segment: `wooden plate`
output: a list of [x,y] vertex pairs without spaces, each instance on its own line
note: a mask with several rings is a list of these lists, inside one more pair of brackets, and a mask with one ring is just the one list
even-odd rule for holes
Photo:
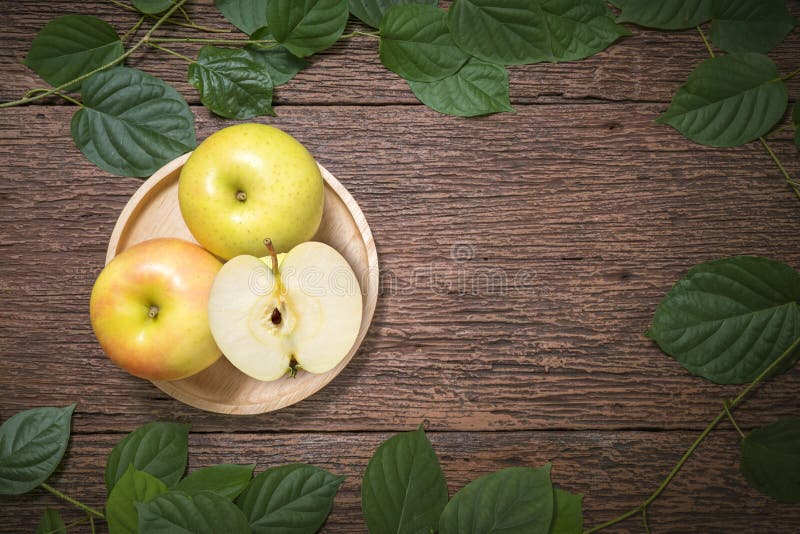
[[[294,379],[286,378],[271,382],[257,381],[242,373],[223,357],[203,372],[183,380],[153,382],[157,387],[174,398],[195,407],[214,412],[230,414],[255,414],[276,410],[298,402],[318,391],[340,373],[357,351],[370,325],[377,301],[379,273],[377,254],[370,228],[358,205],[350,194],[333,175],[320,165],[320,169],[325,182],[324,216],[319,230],[314,240],[325,242],[339,251],[349,262],[360,282],[363,299],[363,315],[359,333],[354,345],[346,357],[337,367],[325,374],[313,374],[301,371]],[[107,251],[106,263],[110,262],[115,256],[136,243],[156,237],[176,237],[197,243],[184,222],[179,207],[177,192],[180,171],[190,154],[185,154],[162,167],[139,188],[124,208],[113,231]]]

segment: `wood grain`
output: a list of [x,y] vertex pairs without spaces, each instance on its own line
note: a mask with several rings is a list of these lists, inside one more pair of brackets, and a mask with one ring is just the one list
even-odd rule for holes
[[[391,430],[427,420],[435,430],[643,428],[700,428],[738,388],[714,386],[690,375],[642,336],[662,295],[689,267],[703,260],[742,253],[765,255],[800,266],[797,201],[757,144],[729,151],[699,147],[652,121],[659,105],[619,104],[523,106],[517,114],[466,122],[444,118],[421,107],[291,107],[271,122],[294,134],[352,192],[372,226],[381,260],[382,290],[372,328],[362,348],[344,372],[320,393],[278,414],[240,419],[205,414],[170,400],[150,385],[114,368],[95,343],[87,317],[89,289],[101,267],[112,225],[140,180],[106,176],[84,161],[68,138],[69,110],[58,106],[15,109],[0,114],[0,155],[8,172],[1,184],[0,240],[6,253],[0,263],[2,348],[0,384],[5,392],[2,417],[28,406],[80,400],[83,410],[74,423],[78,431],[114,431],[157,418],[191,419],[199,430]],[[759,420],[761,410],[776,415],[800,415],[795,398],[800,372],[794,371],[760,391],[740,416],[746,426]],[[196,107],[200,139],[226,124]],[[792,172],[800,170],[788,142],[774,143]],[[30,158],[33,148],[60,158]]]
[[[621,40],[602,53],[579,62],[511,67],[510,72],[511,99],[514,104],[587,99],[647,101],[668,102],[677,88],[697,64],[709,57],[697,31],[669,32],[654,31],[628,25],[634,35]],[[312,58],[312,66],[300,73],[294,81],[276,90],[275,101],[278,105],[337,104],[374,105],[418,103],[405,82],[382,66],[377,56],[377,39],[359,37],[342,41]],[[137,15],[100,0],[76,3],[65,0],[34,2],[27,0],[0,0],[0,71],[4,72],[0,92],[0,101],[17,99],[31,87],[41,87],[42,83],[31,70],[21,64],[33,37],[46,22],[57,15],[72,13],[93,14],[109,22],[122,34],[137,21]],[[187,65],[181,60],[148,48],[130,58],[127,64],[160,77],[176,87],[191,103],[199,103],[198,93],[186,81]],[[770,53],[784,74],[798,67],[797,49],[800,44],[800,31],[796,31]],[[199,23],[218,28],[230,28],[209,0],[188,3],[188,10]],[[157,33],[163,37],[215,37],[176,27],[165,27]],[[174,49],[194,57],[201,45],[173,45]],[[788,83],[793,98],[800,94],[800,77]],[[788,4],[795,16],[800,16],[800,0],[791,0]],[[348,30],[367,28],[353,22]]]
[[[552,480],[559,487],[584,494],[586,526],[596,525],[637,505],[658,486],[695,435],[687,432],[545,432],[465,433],[429,433],[447,479],[451,495],[479,475],[510,466],[540,465],[552,461]],[[738,450],[735,433],[728,427],[712,435],[658,501],[648,509],[648,520],[654,534],[700,532],[708,534],[738,532],[773,534],[797,532],[797,506],[778,504],[749,488],[738,471]],[[221,462],[257,463],[256,473],[270,466],[293,462],[311,463],[346,477],[323,532],[366,533],[360,509],[360,480],[372,452],[390,434],[370,433],[257,434],[245,432],[234,434],[190,434],[190,470]],[[56,488],[69,489],[74,496],[100,508],[105,498],[103,471],[107,454],[121,435],[94,435],[74,437],[64,464],[50,482]],[[57,506],[71,519],[81,519],[47,493],[39,489],[29,496],[9,498],[0,508],[4,520],[0,529],[9,532],[29,532],[46,506]],[[644,530],[638,516],[608,531],[615,533],[640,534]]]

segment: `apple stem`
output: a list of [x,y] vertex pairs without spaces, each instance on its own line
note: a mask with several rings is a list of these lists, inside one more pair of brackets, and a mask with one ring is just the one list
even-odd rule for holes
[[263,242],[265,246],[268,250],[271,257],[272,263],[272,270],[276,283],[276,290],[282,302],[282,293],[281,280],[279,272],[277,255],[274,247],[272,242],[270,238],[265,238]]

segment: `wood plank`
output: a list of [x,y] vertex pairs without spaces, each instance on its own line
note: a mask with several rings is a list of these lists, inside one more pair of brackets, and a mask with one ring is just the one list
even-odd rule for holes
[[[409,427],[424,419],[439,430],[476,430],[701,428],[737,388],[716,386],[692,377],[642,336],[663,293],[693,264],[712,258],[744,253],[767,255],[800,267],[798,202],[758,144],[726,151],[699,147],[652,121],[661,105],[588,104],[523,106],[518,113],[465,122],[418,107],[286,107],[273,123],[296,135],[351,192],[362,207],[376,237],[384,284],[373,326],[360,353],[333,383],[306,401],[272,415],[235,418],[203,413],[168,399],[154,387],[115,368],[102,354],[88,326],[88,297],[116,217],[140,180],[108,176],[85,161],[68,138],[69,109],[58,107],[17,108],[0,113],[0,161],[6,171],[0,185],[0,339],[1,417],[34,405],[81,402],[75,426],[79,432],[112,431],[158,418],[190,420],[203,431],[386,430]],[[761,389],[740,416],[745,426],[759,422],[763,415],[800,415],[795,398],[800,376],[796,370]],[[226,123],[196,107],[200,139]],[[800,168],[787,136],[774,144],[793,174]]]
[[[552,475],[555,485],[584,495],[586,526],[596,525],[636,506],[657,487],[696,435],[685,432],[569,432],[433,433],[428,434],[439,456],[452,494],[477,476],[510,466],[530,466],[553,462]],[[800,506],[779,504],[749,488],[738,471],[738,449],[735,432],[726,427],[713,434],[686,465],[668,489],[647,511],[652,532],[729,532],[768,533],[795,532],[800,518]],[[190,470],[220,462],[257,463],[256,473],[268,467],[293,462],[310,463],[347,477],[337,496],[332,513],[323,532],[366,532],[360,509],[360,481],[372,451],[391,434],[377,433],[351,434],[330,433],[261,435],[257,434],[190,434]],[[101,507],[105,496],[103,473],[106,456],[121,435],[100,434],[74,437],[65,462],[49,483],[94,506]],[[58,506],[70,520],[81,518],[41,489],[26,496],[5,498],[0,505],[0,529],[9,532],[31,531],[46,506]],[[642,533],[641,520],[637,516],[608,531],[618,533]]]
[[[511,67],[511,98],[516,104],[582,99],[625,100],[668,102],[677,88],[698,63],[707,58],[707,53],[696,31],[662,32],[629,26],[634,34],[594,57],[580,62]],[[368,36],[343,41],[314,57],[312,65],[289,84],[276,90],[276,104],[353,104],[360,105],[417,103],[404,81],[383,67],[377,57],[377,40]],[[30,88],[43,85],[39,78],[21,63],[36,32],[55,16],[71,13],[91,14],[101,17],[123,33],[135,23],[137,15],[100,0],[76,3],[65,0],[34,2],[27,0],[0,0],[0,72],[4,73],[0,91],[0,101],[17,99]],[[199,103],[197,91],[186,82],[186,65],[180,60],[150,49],[134,55],[128,64],[161,77],[174,86],[192,103]],[[770,53],[783,73],[797,68],[797,50],[800,43],[800,32],[796,31]],[[197,22],[216,28],[229,28],[210,0],[189,3],[188,9]],[[171,26],[158,34],[164,37],[214,37]],[[200,46],[196,45],[174,45],[175,50],[194,56]],[[788,82],[793,99],[800,93],[800,77]],[[789,5],[795,16],[800,16],[800,0],[790,0]],[[353,22],[350,29],[366,29],[363,25]]]

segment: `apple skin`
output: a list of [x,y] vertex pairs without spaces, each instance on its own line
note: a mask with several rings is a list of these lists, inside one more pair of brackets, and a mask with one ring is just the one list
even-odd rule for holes
[[200,144],[184,165],[179,180],[179,202],[182,215],[190,231],[200,244],[219,257],[226,259],[245,254],[258,257],[264,255],[263,238],[271,238],[277,252],[287,252],[295,246],[312,238],[321,224],[324,202],[324,183],[317,164],[306,148],[290,135],[274,127],[252,123],[227,127],[213,134]]
[[[212,365],[222,354],[214,341],[208,324],[207,303],[213,281],[222,264],[217,258],[199,246],[177,238],[157,238],[140,243],[126,250],[113,259],[102,271],[94,284],[90,301],[90,315],[92,327],[103,350],[118,366],[136,376],[150,380],[178,380],[195,374]],[[159,307],[155,318],[150,317],[151,306]]]

